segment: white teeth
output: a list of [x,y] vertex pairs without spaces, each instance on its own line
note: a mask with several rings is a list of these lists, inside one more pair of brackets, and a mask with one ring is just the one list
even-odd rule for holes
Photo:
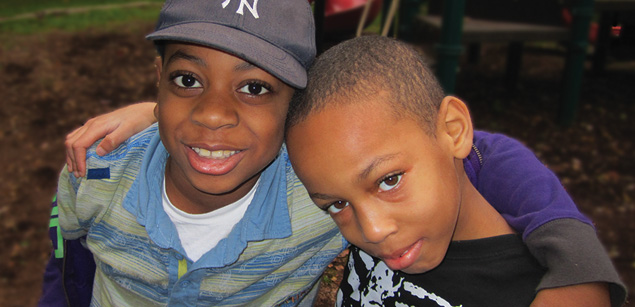
[[400,257],[406,254],[409,250],[407,250],[403,252],[400,256]]
[[204,156],[209,157],[210,155],[210,151],[205,149],[195,148],[197,147],[192,147],[193,150],[200,156]]
[[236,153],[238,151],[222,150],[212,151],[205,149],[193,147],[191,148],[200,156],[205,158],[220,159],[225,159],[230,157]]

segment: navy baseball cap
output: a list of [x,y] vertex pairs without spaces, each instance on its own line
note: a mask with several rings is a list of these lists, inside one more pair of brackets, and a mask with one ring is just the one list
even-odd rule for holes
[[306,72],[316,56],[315,39],[315,29],[311,7],[307,0],[167,0],[162,8],[155,31],[145,37],[153,41],[172,41],[192,43],[210,47],[230,53],[255,65],[280,79],[291,86],[300,89],[306,87],[307,79]]

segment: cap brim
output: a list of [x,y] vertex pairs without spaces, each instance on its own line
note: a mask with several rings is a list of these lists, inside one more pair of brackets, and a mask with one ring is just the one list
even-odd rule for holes
[[260,38],[237,29],[223,25],[206,22],[192,22],[179,24],[156,31],[146,36],[146,38],[153,41],[160,40],[168,40],[186,42],[207,46],[230,53],[255,65],[271,74],[293,87],[301,89],[306,88],[307,78],[306,70],[300,62],[281,49]]

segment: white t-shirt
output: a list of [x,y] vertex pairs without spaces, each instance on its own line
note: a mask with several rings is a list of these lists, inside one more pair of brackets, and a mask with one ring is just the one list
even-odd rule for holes
[[189,258],[195,262],[204,254],[216,246],[220,240],[226,238],[233,228],[240,220],[244,215],[248,206],[253,198],[260,181],[260,178],[254,186],[244,197],[233,203],[210,212],[201,214],[191,214],[183,211],[177,208],[172,204],[167,196],[164,178],[163,183],[163,208],[175,226],[182,244]]

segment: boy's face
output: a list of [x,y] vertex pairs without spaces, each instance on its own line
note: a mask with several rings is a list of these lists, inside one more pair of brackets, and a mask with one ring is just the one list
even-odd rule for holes
[[[166,45],[163,61],[157,63],[160,80],[158,102],[155,112],[157,117],[162,141],[170,155],[166,168],[166,187],[171,200],[180,208],[191,213],[206,212],[238,200],[252,188],[261,172],[277,155],[283,141],[284,122],[293,89],[265,71],[239,58],[215,49],[195,45],[170,43]],[[177,204],[207,204],[211,208],[182,207]]]
[[307,189],[312,199],[319,207],[328,211],[348,241],[372,255],[382,259],[391,269],[412,273],[422,273],[435,267],[441,262],[452,239],[459,212],[460,200],[459,167],[452,152],[450,138],[430,136],[412,119],[396,119],[390,112],[384,102],[365,101],[341,106],[330,106],[290,129],[287,135],[287,145],[291,161],[297,174]]

